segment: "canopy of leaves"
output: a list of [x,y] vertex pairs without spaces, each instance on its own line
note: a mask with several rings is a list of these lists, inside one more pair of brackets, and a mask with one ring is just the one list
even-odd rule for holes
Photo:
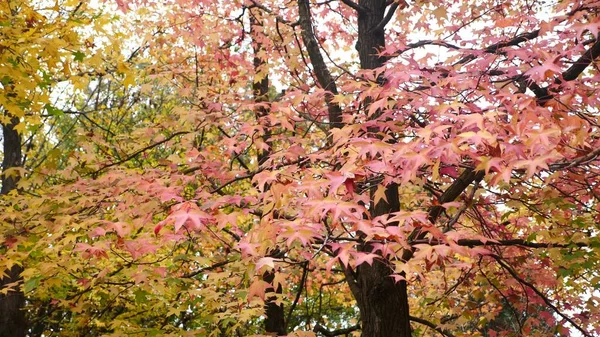
[[[92,6],[86,2],[10,0],[0,3],[0,100],[4,124],[16,116],[27,155],[24,168],[3,173],[22,175],[17,191],[0,199],[0,266],[23,265],[22,281],[0,290],[4,293],[20,289],[26,294],[32,335],[73,335],[224,336],[265,334],[265,303],[283,304],[287,331],[292,335],[360,333],[356,274],[359,266],[382,263],[396,283],[406,281],[414,335],[481,336],[600,335],[598,296],[600,245],[600,100],[598,71],[600,4],[594,1],[411,1],[374,1],[388,9],[372,30],[385,41],[376,52],[383,65],[372,70],[356,53],[366,41],[357,35],[368,1],[276,1],[124,0]],[[396,197],[401,209],[380,216],[374,209]],[[271,85],[270,92],[258,94],[256,83]],[[390,195],[390,186],[398,186],[397,193]]]

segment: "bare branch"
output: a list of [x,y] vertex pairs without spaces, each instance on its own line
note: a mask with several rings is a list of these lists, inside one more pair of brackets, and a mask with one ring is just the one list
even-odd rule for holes
[[367,14],[368,12],[366,8],[355,2],[351,0],[342,0],[340,1],[355,10],[360,14]]
[[579,325],[571,318],[567,316],[558,309],[546,296],[531,283],[525,280],[518,275],[510,266],[503,262],[499,256],[495,255],[491,255],[503,269],[504,269],[516,280],[523,285],[527,286],[529,288],[541,298],[547,306],[551,308],[554,312],[567,321],[575,328],[581,332],[584,336],[589,337],[593,336],[589,333]]
[[302,39],[307,51],[316,76],[320,86],[329,93],[326,94],[325,99],[328,107],[329,119],[332,129],[342,127],[342,112],[340,106],[333,102],[333,96],[338,93],[336,84],[332,77],[320,51],[318,42],[313,31],[312,19],[308,0],[298,0],[299,14],[299,20],[302,31]]
[[292,314],[298,303],[301,295],[303,291],[305,284],[308,272],[308,261],[306,261],[303,265],[303,271],[302,275],[294,301],[290,307],[288,313],[287,317],[284,321],[289,322]]
[[207,271],[213,270],[220,267],[224,266],[232,262],[233,261],[226,260],[214,264],[210,266],[198,269],[198,270],[185,274],[181,277],[186,278],[192,278],[199,274],[204,272]]
[[92,172],[90,175],[94,176],[97,175],[104,170],[113,166],[119,165],[128,161],[134,158],[140,154],[151,149],[163,144],[169,141],[177,136],[188,134],[190,132],[184,131],[180,131],[182,132],[177,132],[172,134],[164,139],[156,143],[154,143],[136,151],[121,160],[115,161],[111,163],[107,164]]
[[441,335],[449,337],[454,337],[454,335],[450,332],[446,330],[441,329],[439,326],[431,322],[424,319],[412,316],[409,317],[410,320],[421,324],[427,326],[436,331],[440,333]]
[[[590,246],[587,244],[582,242],[564,243],[560,244],[560,243],[533,242],[521,239],[495,240],[485,241],[473,239],[460,239],[455,242],[460,246],[472,247],[481,246],[518,246],[530,248],[573,248],[577,247],[580,248]],[[444,244],[446,243],[438,240],[420,239],[418,240],[414,240],[409,243],[414,244],[428,244],[437,245]]]
[[314,328],[313,330],[314,332],[318,332],[322,334],[327,337],[333,337],[337,336],[350,334],[352,332],[360,329],[360,327],[358,324],[347,328],[330,331],[318,323]]
[[398,7],[399,7],[399,3],[398,2],[394,2],[390,7],[382,21],[377,24],[372,30],[375,31],[382,30],[389,23]]

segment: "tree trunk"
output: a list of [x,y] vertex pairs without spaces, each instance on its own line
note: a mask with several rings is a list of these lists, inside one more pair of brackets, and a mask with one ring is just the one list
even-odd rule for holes
[[[267,288],[265,292],[268,297],[265,306],[265,330],[267,334],[279,336],[283,336],[287,335],[284,308],[283,304],[277,304],[276,302],[277,296],[268,296],[271,294],[282,294],[282,289],[281,285],[278,285],[277,289],[271,288]],[[264,273],[263,276],[263,280],[268,283],[272,283],[275,276],[275,271],[271,270]]]
[[[25,298],[23,293],[17,286],[16,291],[11,291],[4,295],[0,294],[0,337],[25,337],[27,329],[25,313],[23,309],[25,304]],[[9,168],[21,166],[21,139],[19,134],[14,128],[20,121],[14,117],[9,125],[2,125],[3,145],[3,151],[2,172]],[[20,275],[23,270],[21,266],[14,266],[6,272],[6,277],[0,279],[0,290],[8,284],[22,281]],[[0,195],[4,195],[15,189],[18,178],[2,175],[1,181],[2,185]]]
[[386,8],[386,0],[362,0],[358,3],[365,11],[358,11],[358,37],[356,45],[356,49],[359,54],[361,69],[374,69],[382,66],[387,59],[383,57],[378,56],[379,51],[385,46],[385,38],[384,27],[380,25],[383,21]]
[[[359,266],[355,272],[348,269],[345,270],[347,280],[360,309],[362,333],[362,337],[410,337],[411,333],[406,282],[402,281],[396,284],[391,276],[392,269],[383,261],[374,261],[373,265],[363,264]],[[359,53],[361,69],[374,69],[383,65],[387,58],[378,56],[378,51],[385,46],[384,23],[384,14],[387,7],[385,0],[361,0],[358,4],[358,39],[355,47]],[[341,109],[333,100],[326,98],[337,92],[337,87],[321,55],[318,42],[314,34],[310,10],[310,2],[306,0],[298,0],[299,10],[299,24],[302,29],[302,39],[312,64],[317,80],[322,88],[326,89],[330,94],[325,98],[328,108],[330,125],[331,129],[342,127]],[[387,214],[398,211],[400,207],[398,189],[398,185],[391,184],[387,187],[386,196],[389,203],[382,201],[375,205],[371,202],[370,208],[372,217]],[[368,243],[361,248],[366,251],[371,250]],[[371,190],[371,201],[375,190]],[[370,101],[366,101],[363,105],[368,105]]]
[[[277,294],[282,294],[283,288],[280,285],[275,289],[271,287],[266,289],[267,296],[265,306],[265,320],[264,325],[266,334],[281,336],[287,335],[286,330],[285,314],[283,304],[276,304]],[[249,10],[252,42],[252,46],[254,51],[253,64],[255,74],[266,72],[267,62],[259,56],[264,47],[257,36],[255,27],[263,25],[252,10]],[[252,86],[254,99],[255,103],[269,103],[269,80],[268,75],[264,75],[260,80],[254,79]],[[271,153],[270,146],[272,146],[270,125],[265,125],[262,139],[269,147],[269,149],[259,150],[257,154],[257,158],[259,166],[265,163]],[[256,108],[255,113],[258,124],[268,123],[266,119],[269,113],[267,106],[261,105]],[[271,285],[275,277],[275,270],[267,271],[263,274],[263,280]]]
[[[363,264],[357,268],[355,278],[355,294],[361,315],[363,337],[410,337],[411,333],[409,309],[407,291],[407,285],[405,281],[395,282],[391,275],[393,269],[384,261],[374,261],[373,265]],[[386,59],[377,55],[385,45],[384,25],[383,23],[386,6],[386,0],[362,0],[358,3],[365,11],[359,11],[358,22],[358,40],[356,46],[359,56],[362,69],[374,69],[382,66]],[[374,188],[371,192],[371,217],[389,214],[400,210],[400,204],[397,184],[390,184],[386,189],[386,195],[388,202],[381,200],[376,206],[373,201]],[[370,247],[367,243],[362,249],[369,251]]]
[[[398,337],[411,337],[410,317],[406,281],[397,282],[391,277],[392,269],[385,261],[374,260],[372,266],[364,263],[358,267],[354,276],[354,293],[360,310],[362,333],[362,337],[377,337],[381,336]],[[371,202],[371,216],[373,217],[399,211],[400,207],[398,188],[398,184],[390,184],[386,190],[386,197],[389,203],[382,200],[376,205]],[[366,243],[362,250],[371,251],[371,246]],[[372,196],[374,191],[370,191]]]
[[360,291],[356,298],[360,311],[361,317],[362,337],[369,337],[383,336],[396,337],[411,337],[411,330],[409,320],[409,310],[407,296],[407,285],[405,281],[401,281],[396,283],[390,275],[390,267],[383,262],[378,261],[374,261],[373,265],[363,264],[357,269],[357,284]]

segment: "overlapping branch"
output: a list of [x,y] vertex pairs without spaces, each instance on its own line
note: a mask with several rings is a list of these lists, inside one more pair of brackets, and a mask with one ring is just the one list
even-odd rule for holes
[[545,304],[549,307],[558,315],[564,319],[568,322],[575,328],[581,332],[585,337],[591,337],[593,336],[589,333],[573,320],[573,319],[566,315],[555,306],[546,295],[545,295],[531,283],[527,281],[522,278],[508,265],[498,256],[492,254],[492,256],[502,268],[508,272],[511,276],[521,284],[529,288],[530,289],[543,300]]
[[351,0],[341,0],[341,2],[355,10],[360,14],[367,14],[367,9],[361,5]]
[[319,324],[317,324],[312,331],[320,333],[327,337],[332,337],[351,334],[350,333],[352,332],[360,329],[360,325],[356,325],[346,328],[334,330],[329,330]]
[[320,86],[327,91],[325,98],[328,109],[329,121],[332,128],[342,128],[342,112],[341,108],[337,103],[333,102],[333,95],[338,94],[337,86],[328,68],[320,51],[318,42],[315,36],[312,23],[312,16],[310,12],[309,0],[298,0],[299,16],[299,21],[302,32],[301,36],[308,53],[311,63]]
[[89,175],[96,176],[103,171],[111,167],[119,165],[129,161],[141,154],[147,151],[163,144],[169,141],[178,136],[184,135],[190,133],[187,131],[179,131],[181,132],[176,132],[166,137],[162,140],[137,150],[130,154],[126,156],[120,160],[109,163],[102,166],[98,169],[93,172]]
[[409,317],[410,320],[426,326],[436,331],[442,335],[448,337],[454,337],[454,335],[450,332],[441,328],[437,325],[425,319],[412,316]]
[[[465,239],[458,239],[455,243],[460,246],[470,247],[485,246],[517,246],[529,248],[578,248],[589,247],[589,244],[582,242],[559,243],[537,242],[528,241],[523,239],[492,240]],[[430,240],[428,239],[412,240],[409,244],[429,244],[434,245],[445,244],[445,242],[434,239]]]

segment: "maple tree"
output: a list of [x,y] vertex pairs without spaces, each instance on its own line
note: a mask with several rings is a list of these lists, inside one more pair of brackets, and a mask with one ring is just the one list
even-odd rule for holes
[[[26,88],[14,95],[3,82],[5,145],[11,130],[26,135],[28,131],[14,126],[36,125],[41,107],[52,117],[57,129],[40,138],[40,162],[27,168],[17,188],[6,171],[21,161],[6,166],[1,188],[16,191],[2,197],[2,260],[10,273],[13,264],[24,282],[9,282],[3,293],[20,292],[35,333],[69,335],[254,335],[258,334],[397,336],[600,335],[598,304],[598,224],[600,220],[598,74],[596,59],[600,54],[598,3],[594,1],[513,2],[445,1],[436,3],[375,0],[309,1],[118,1],[117,27],[104,32],[124,48],[100,63],[116,75],[100,73],[60,109],[37,97],[18,114],[7,98],[28,97],[39,89]],[[135,58],[127,55],[127,34],[134,35]],[[47,65],[32,65],[42,84]],[[39,61],[46,54],[43,50],[26,54]],[[82,58],[64,47],[78,62]]]
[[[43,179],[43,175],[30,180],[32,171],[40,168],[42,164],[55,169],[60,157],[60,143],[68,138],[56,130],[57,126],[63,128],[62,132],[69,133],[74,125],[67,127],[62,121],[66,112],[59,108],[60,100],[66,98],[64,91],[75,92],[85,87],[92,77],[108,75],[123,78],[128,73],[119,49],[119,40],[108,47],[103,46],[104,29],[110,29],[113,37],[118,36],[118,30],[111,26],[111,17],[102,13],[102,9],[83,2],[67,0],[54,2],[9,0],[0,3],[0,33],[2,40],[0,47],[0,99],[3,148],[2,155],[2,185],[1,194],[7,198],[18,198],[26,202],[27,196],[35,195],[35,188]],[[34,331],[27,322],[24,308],[26,301],[30,304],[37,300],[23,294],[37,281],[28,277],[24,267],[30,263],[23,245],[15,255],[6,253],[16,248],[18,239],[33,229],[18,225],[14,215],[19,209],[12,210],[3,204],[2,209],[4,214],[0,237],[1,266],[0,281],[0,336],[23,336]],[[28,236],[28,240],[34,240],[36,235]],[[24,288],[22,282],[25,277],[26,282]],[[58,143],[54,137],[60,137]]]

